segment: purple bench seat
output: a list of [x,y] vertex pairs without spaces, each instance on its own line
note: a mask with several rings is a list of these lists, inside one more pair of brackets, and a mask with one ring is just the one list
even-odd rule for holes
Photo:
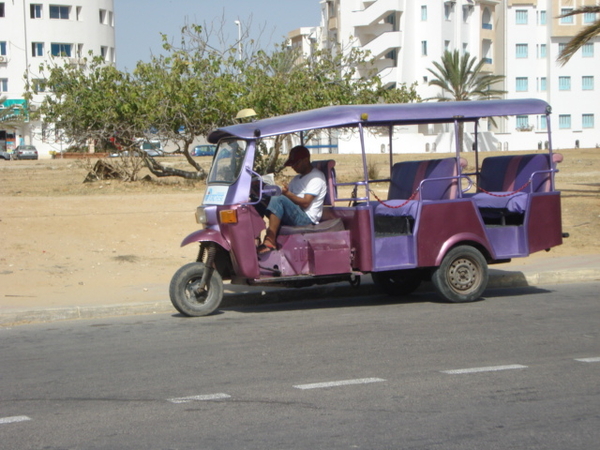
[[[551,187],[551,172],[553,168],[548,154],[530,154],[526,155],[511,155],[484,158],[481,168],[478,185],[478,192],[474,194],[465,194],[465,197],[472,198],[480,209],[503,210],[512,213],[522,214],[526,210],[529,194],[535,192],[549,192]],[[563,158],[558,154],[554,154],[553,162],[559,162]]]
[[419,201],[451,199],[457,197],[458,189],[458,169],[456,157],[421,161],[411,161],[396,163],[392,168],[388,193],[388,200],[382,203],[377,203],[375,207],[375,216],[407,216],[416,217]]

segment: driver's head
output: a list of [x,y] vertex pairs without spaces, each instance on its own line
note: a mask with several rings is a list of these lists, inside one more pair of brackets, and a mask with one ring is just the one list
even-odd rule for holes
[[288,158],[284,164],[285,167],[291,167],[298,172],[302,172],[298,168],[303,166],[310,165],[310,153],[308,149],[301,145],[299,145],[292,148],[289,154]]

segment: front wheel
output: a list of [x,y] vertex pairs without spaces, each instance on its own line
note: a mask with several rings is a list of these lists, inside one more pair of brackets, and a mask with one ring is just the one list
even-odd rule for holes
[[200,285],[206,266],[202,263],[196,262],[187,264],[179,269],[174,275],[171,281],[169,291],[171,301],[174,307],[182,314],[195,317],[208,315],[218,308],[222,300],[224,291],[222,278],[217,271],[213,271],[205,287],[200,290]]
[[475,247],[465,245],[456,247],[449,251],[444,257],[440,266],[434,270],[431,280],[439,295],[450,302],[459,303],[475,301],[480,298],[487,285],[488,279],[488,268],[487,263],[483,255]]

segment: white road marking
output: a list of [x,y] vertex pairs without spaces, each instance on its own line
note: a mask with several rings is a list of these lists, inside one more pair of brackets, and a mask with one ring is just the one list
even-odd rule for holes
[[486,367],[473,368],[450,370],[442,371],[442,373],[451,374],[462,374],[473,373],[486,372],[497,371],[518,369],[522,369],[527,368],[527,366],[515,364],[515,365],[494,366]]
[[12,416],[14,417],[10,417],[0,418],[0,424],[7,424],[20,422],[32,420],[27,416]]
[[231,397],[230,395],[223,393],[216,393],[218,394],[203,395],[191,396],[187,397],[175,398],[169,399],[168,401],[175,404],[188,403],[194,401],[205,401],[225,399]]
[[600,362],[600,357],[593,357],[591,358],[587,358],[575,359],[576,361],[583,362],[592,363],[596,362]]
[[295,388],[304,390],[308,389],[312,389],[332,387],[341,386],[363,384],[379,382],[387,381],[380,378],[364,378],[362,379],[358,379],[326,382],[307,384],[292,386]]

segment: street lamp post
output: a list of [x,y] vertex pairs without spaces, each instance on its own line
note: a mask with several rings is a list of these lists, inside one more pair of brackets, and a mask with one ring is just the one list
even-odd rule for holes
[[241,33],[241,23],[239,20],[235,20],[234,24],[235,23],[237,25],[238,29],[238,59],[241,60],[242,58],[242,52]]

